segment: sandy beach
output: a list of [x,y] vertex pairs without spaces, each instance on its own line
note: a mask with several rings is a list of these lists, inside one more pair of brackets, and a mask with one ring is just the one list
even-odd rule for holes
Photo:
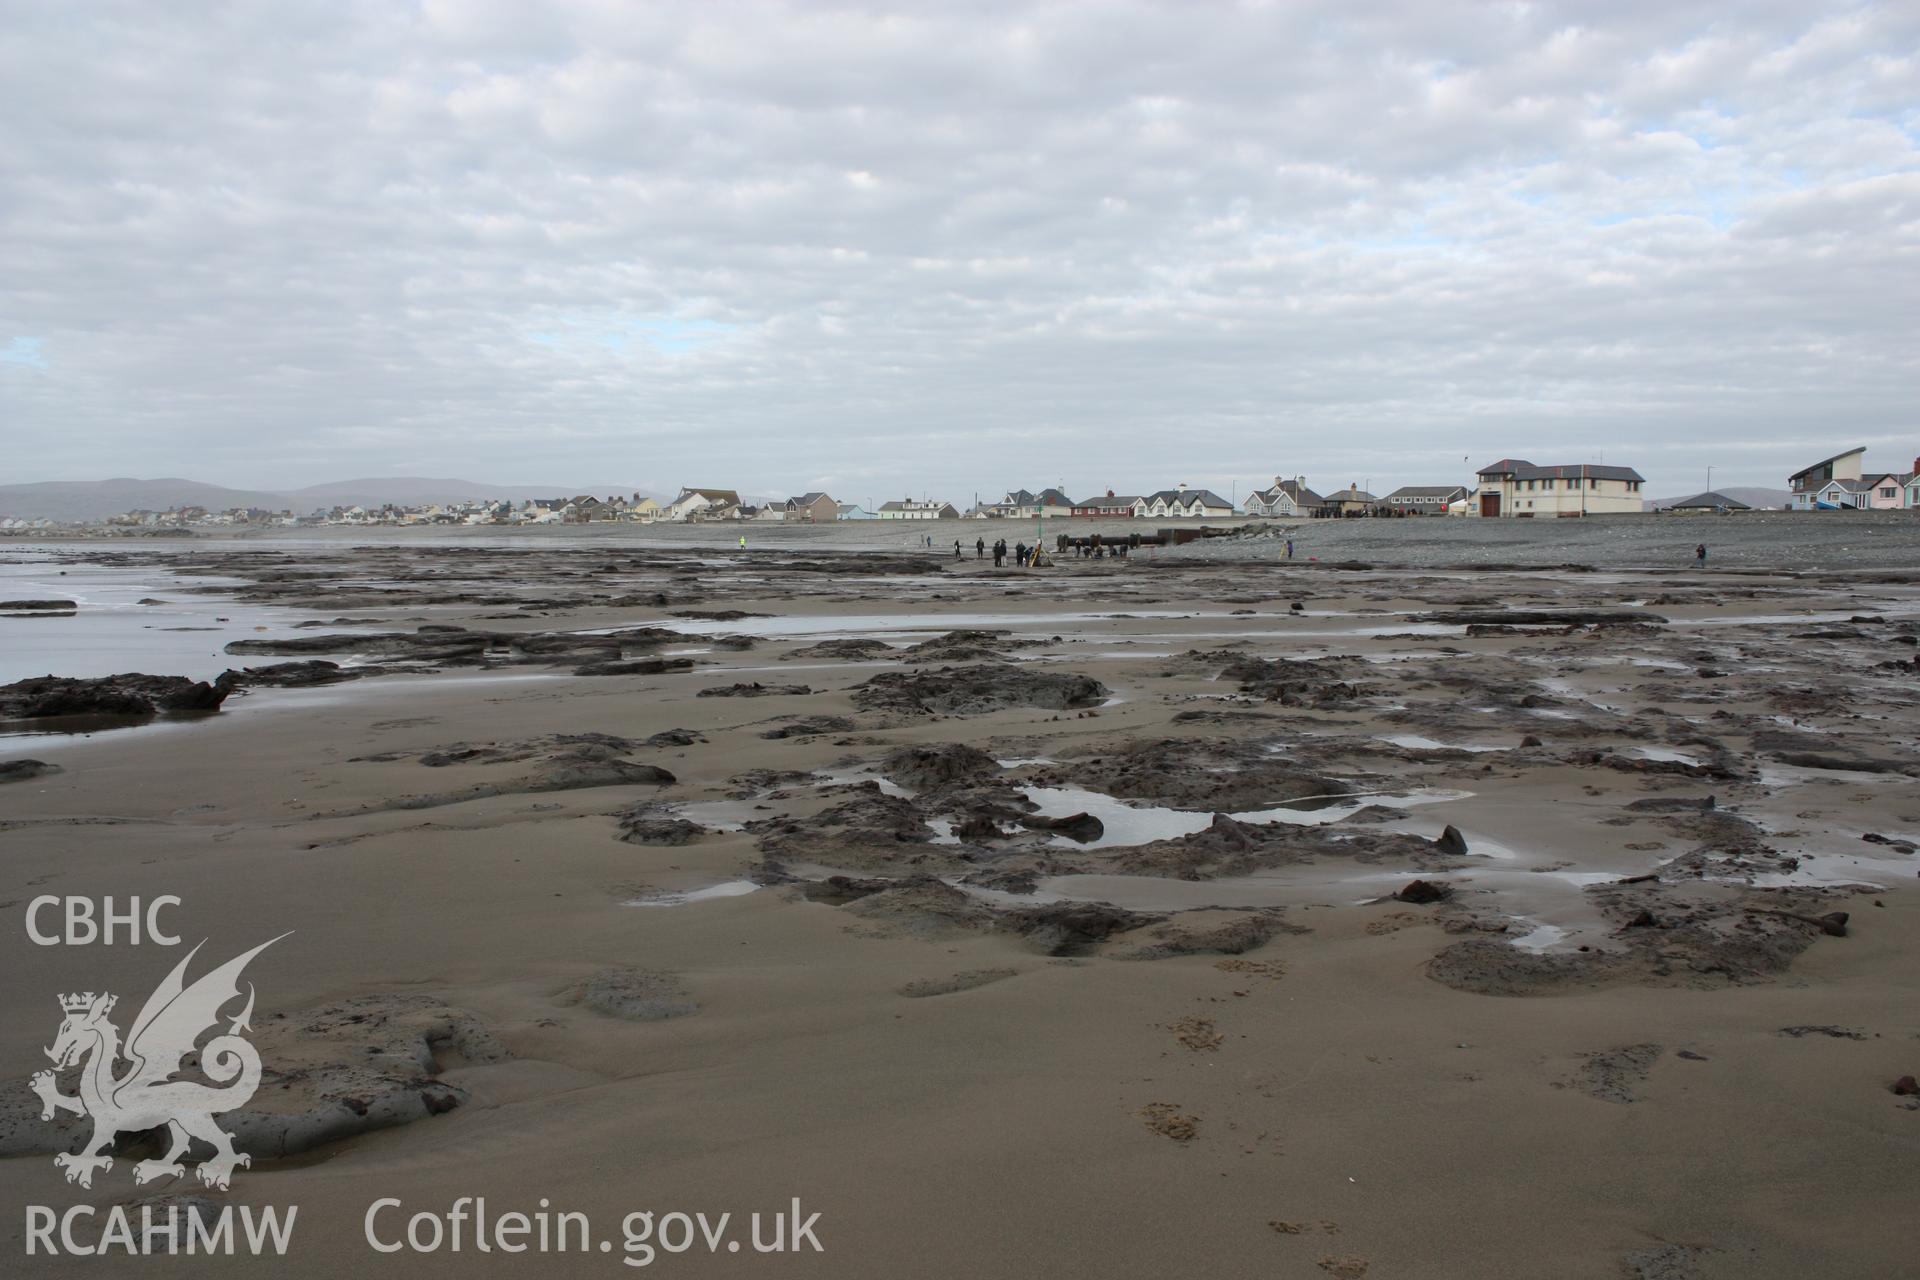
[[[1764,1277],[1905,1275],[1920,1101],[1893,1088],[1920,1069],[1920,714],[1912,705],[1920,608],[1910,520],[1885,533],[1812,522],[1772,521],[1638,522],[1550,531],[1580,546],[1389,554],[1367,537],[1420,547],[1418,527],[1299,531],[1300,560],[1256,538],[1025,571],[973,558],[974,527],[942,522],[929,552],[896,530],[695,537],[407,538],[0,547],[21,583],[72,590],[74,609],[0,618],[11,679],[134,671],[227,682],[216,712],[8,721],[0,786],[0,905],[8,981],[0,986],[0,1250],[23,1257],[27,1205],[298,1206],[285,1258],[148,1258],[148,1274],[618,1275],[646,1252],[620,1225],[633,1212],[751,1216],[805,1206],[821,1250],[654,1249],[648,1269],[697,1275],[904,1276]],[[288,931],[249,965],[260,1088],[222,1123],[251,1160],[222,1191],[186,1171],[137,1186],[132,1170],[164,1144],[131,1134],[83,1189],[54,1166],[89,1130],[30,1091],[71,991],[116,992],[120,1027],[196,941],[195,974]],[[366,1216],[387,1242],[470,1196],[492,1213],[576,1210],[593,1223],[586,1252],[379,1251]],[[35,945],[25,917],[39,896],[181,899],[164,920],[185,946]],[[27,1255],[12,1275],[72,1275],[87,1260]],[[1704,571],[1682,550],[1704,535],[1717,549]]]

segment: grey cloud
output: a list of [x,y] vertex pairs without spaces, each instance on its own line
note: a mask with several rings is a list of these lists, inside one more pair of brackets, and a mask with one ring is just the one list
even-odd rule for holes
[[1920,14],[1897,4],[1532,3],[1469,10],[1414,4],[900,6],[430,3],[58,7],[0,2],[0,112],[23,125],[0,132],[0,351],[30,341],[37,361],[0,360],[0,437],[37,478],[172,472],[262,486],[381,471],[462,471],[663,487],[698,481],[769,493],[823,482],[951,497],[1064,479],[1070,491],[1190,482],[1243,490],[1278,473],[1395,483],[1456,475],[1463,455],[1635,462],[1659,490],[1778,481],[1785,463],[1871,439],[1903,462],[1920,380],[1910,303],[1920,292]]

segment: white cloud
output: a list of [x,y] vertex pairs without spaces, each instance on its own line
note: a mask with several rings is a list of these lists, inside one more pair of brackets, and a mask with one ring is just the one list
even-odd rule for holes
[[0,0],[0,114],[0,350],[34,353],[0,359],[0,442],[48,478],[145,471],[264,485],[409,467],[670,486],[696,475],[774,493],[826,474],[885,491],[963,495],[1065,477],[1069,488],[1135,490],[1179,478],[1228,489],[1280,473],[1398,483],[1454,475],[1461,455],[1637,462],[1659,489],[1687,489],[1710,461],[1724,483],[1777,481],[1784,460],[1912,431],[1920,384],[1910,300],[1920,294],[1920,13],[1903,5],[1566,1],[1458,13],[1415,3],[1249,5],[980,3],[888,11],[793,4],[425,3],[53,7]]

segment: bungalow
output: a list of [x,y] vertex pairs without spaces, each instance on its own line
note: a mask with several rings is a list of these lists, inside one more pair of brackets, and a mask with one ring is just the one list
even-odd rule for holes
[[990,518],[1030,518],[1037,514],[1039,500],[1037,495],[1023,489],[1009,492],[996,503],[986,504],[978,509]]
[[[838,519],[839,504],[828,495],[817,491],[790,498],[780,507],[786,520],[816,523],[832,522]],[[770,503],[769,509],[775,505]]]
[[1708,491],[1666,505],[1662,510],[1680,514],[1722,514],[1751,509],[1749,505],[1716,491]]
[[643,497],[636,495],[634,500],[630,503],[625,514],[626,519],[635,521],[652,522],[663,517],[665,510],[658,501],[650,497]]
[[838,504],[837,513],[837,519],[843,521],[868,521],[878,519],[877,514],[852,503]]
[[[1822,501],[1817,495],[1835,481],[1859,481],[1862,477],[1864,445],[1820,461],[1793,474],[1789,479],[1789,487],[1793,495],[1791,504],[1793,509],[1802,511],[1815,509]],[[1850,502],[1843,505],[1856,505]]]
[[1381,514],[1404,515],[1446,515],[1450,508],[1467,498],[1467,488],[1458,486],[1403,486],[1380,500],[1375,507]]
[[1303,478],[1287,479],[1276,477],[1272,487],[1251,493],[1244,504],[1249,515],[1268,517],[1299,517],[1310,515],[1321,506],[1324,500],[1321,496],[1305,486]]
[[1046,517],[1065,518],[1071,516],[1075,503],[1064,492],[1057,488],[1046,488],[1038,495],[1039,515]]
[[1181,518],[1230,517],[1237,513],[1232,504],[1207,489],[1194,490],[1181,483],[1175,489],[1158,491],[1140,499],[1135,508],[1135,515],[1142,518]]
[[742,503],[736,490],[722,489],[683,488],[666,510],[669,519],[681,521],[697,518],[724,518],[724,513],[714,510],[724,506],[737,512]]
[[896,520],[926,520],[959,518],[959,511],[949,503],[937,501],[904,499],[891,501],[882,504],[877,513],[878,518]]
[[1335,491],[1325,496],[1319,509],[1321,515],[1331,517],[1361,516],[1370,514],[1378,498],[1354,484],[1346,488]]
[[1850,510],[1863,509],[1865,505],[1862,495],[1867,486],[1865,479],[1836,479],[1809,493],[1810,509],[1821,510],[1845,509]]
[[1641,513],[1644,505],[1640,490],[1644,479],[1632,468],[1594,464],[1541,466],[1519,459],[1503,459],[1478,471],[1477,515],[1488,517],[1576,517],[1595,514]]
[[976,513],[991,518],[1029,519],[1040,516],[1055,517],[1071,516],[1075,503],[1057,488],[1047,488],[1036,494],[1023,489],[1009,492],[998,502],[976,509]]
[[1104,497],[1092,498],[1072,505],[1071,516],[1089,518],[1131,518],[1142,498],[1135,495],[1119,496],[1109,489]]
[[[1904,506],[1907,487],[1914,477],[1912,473],[1884,473],[1864,477],[1866,488],[1863,493],[1865,499],[1860,505],[1872,509],[1898,509]],[[1920,471],[1920,459],[1916,459],[1916,471]]]

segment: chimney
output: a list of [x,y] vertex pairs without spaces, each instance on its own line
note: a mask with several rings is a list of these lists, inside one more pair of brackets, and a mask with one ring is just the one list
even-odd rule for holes
[[1176,490],[1178,492],[1184,493],[1187,489],[1186,483],[1182,482],[1177,485]]

